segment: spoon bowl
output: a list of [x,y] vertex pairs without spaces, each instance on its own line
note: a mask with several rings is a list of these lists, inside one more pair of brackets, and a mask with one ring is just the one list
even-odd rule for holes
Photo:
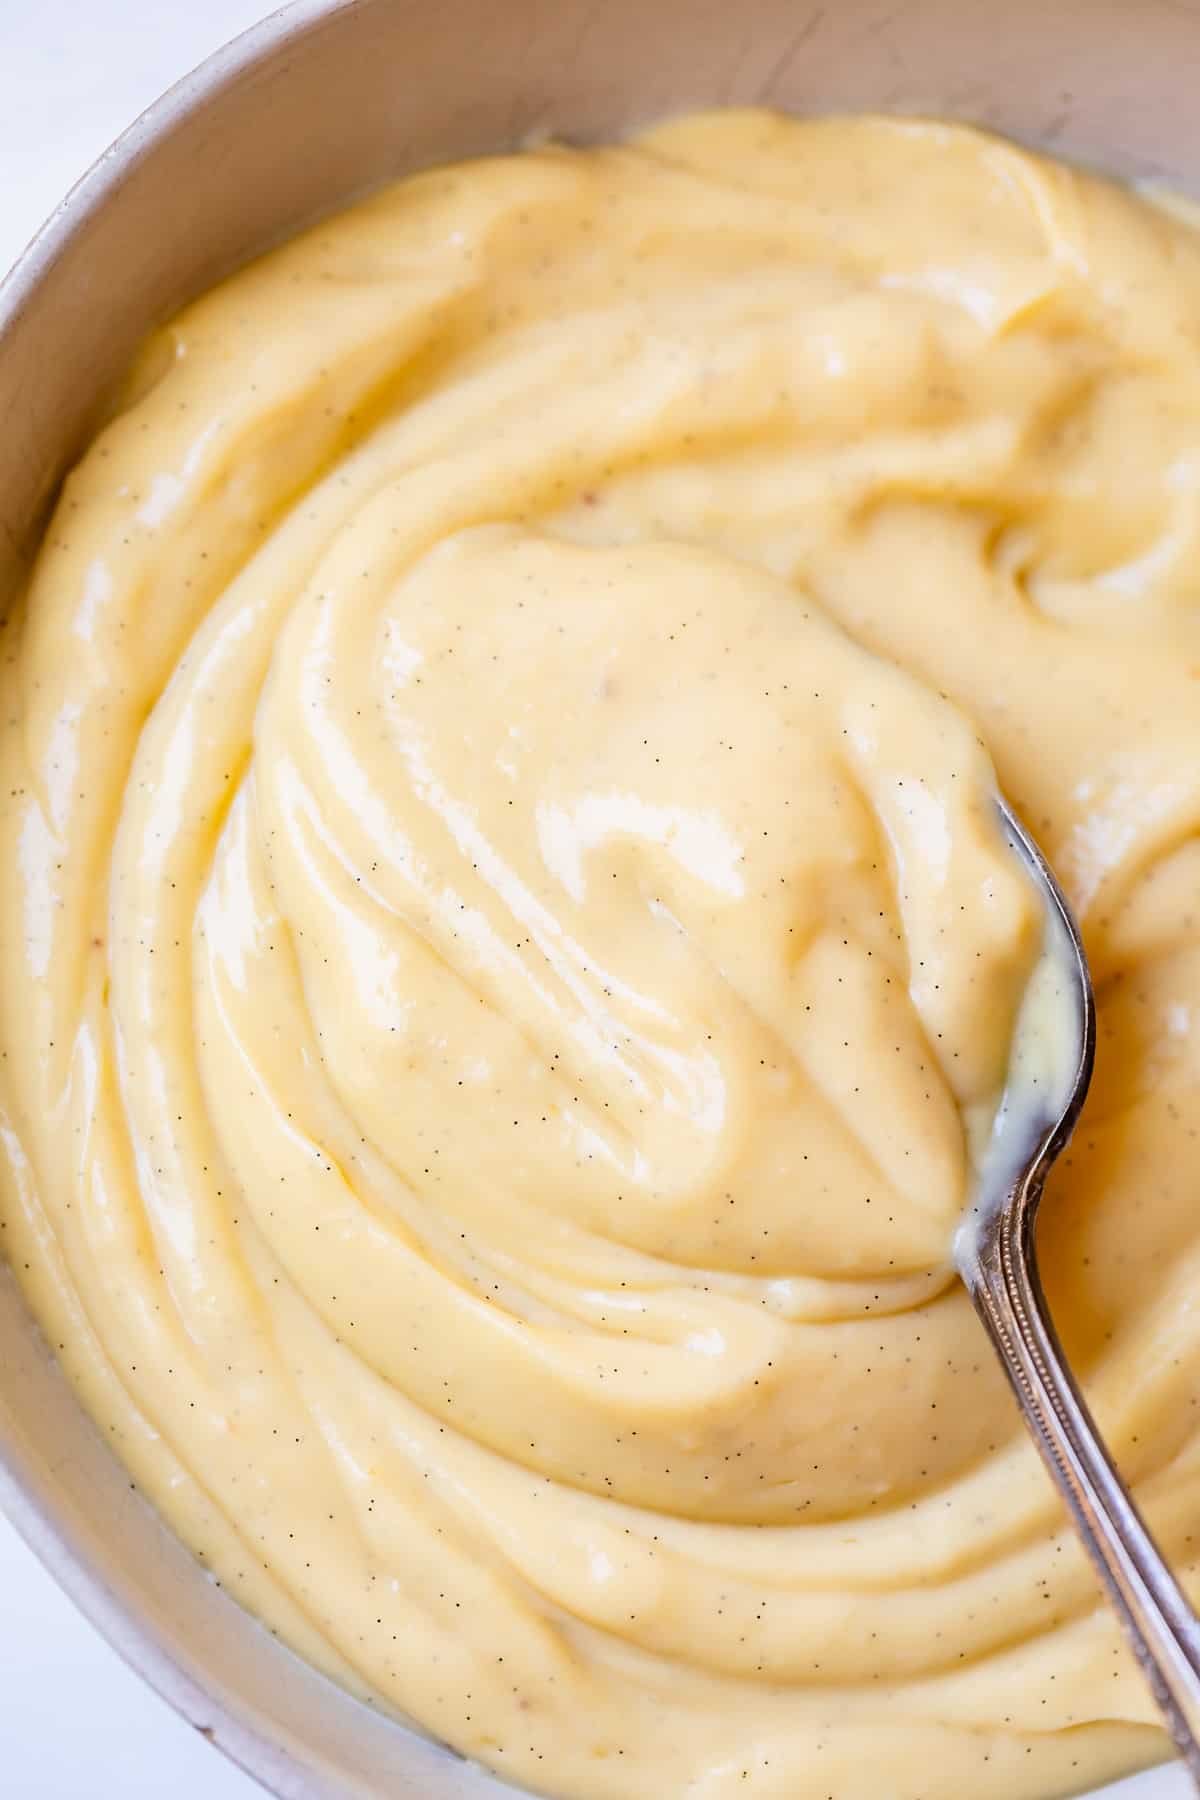
[[1092,985],[1078,924],[1048,862],[1006,802],[998,802],[1005,835],[1043,896],[1046,918],[1045,943],[1020,1015],[1008,1083],[979,1172],[972,1203],[955,1238],[955,1264],[1014,1390],[1022,1415],[1108,1593],[1181,1757],[1200,1791],[1200,1624],[1112,1461],[1062,1350],[1039,1278],[1035,1238],[1036,1219],[1046,1177],[1073,1132],[1087,1093],[1094,1061],[1095,1013]]

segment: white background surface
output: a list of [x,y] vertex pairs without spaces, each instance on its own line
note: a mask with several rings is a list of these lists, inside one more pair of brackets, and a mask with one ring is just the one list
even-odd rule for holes
[[[0,1795],[5,1800],[256,1800],[262,1789],[225,1761],[133,1675],[73,1608],[0,1514]],[[169,85],[224,42],[272,10],[269,0],[0,0],[0,274],[5,271],[52,208],[109,142]],[[1164,1775],[1138,1795],[1184,1800],[1189,1790],[1181,1774]]]
[[[0,1515],[0,1796],[12,1800],[262,1800],[262,1790],[217,1753],[133,1675],[75,1610]],[[0,0],[0,274],[6,270],[53,207],[108,143],[169,85],[224,42],[272,10],[270,0]]]

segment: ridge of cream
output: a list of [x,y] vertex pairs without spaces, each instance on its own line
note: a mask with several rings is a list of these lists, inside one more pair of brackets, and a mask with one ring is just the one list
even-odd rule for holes
[[881,1758],[896,1800],[1051,1800],[1163,1755],[1163,1738],[948,1264],[976,1140],[994,1109],[1041,920],[993,818],[997,775],[1063,876],[1096,973],[1101,1041],[1094,1095],[1044,1208],[1044,1267],[1068,1349],[1156,1531],[1194,1584],[1197,1451],[1196,1007],[1200,1004],[1200,577],[1193,436],[1200,396],[1200,250],[1189,223],[1117,187],[951,125],[728,113],[669,123],[620,148],[537,150],[412,177],[274,252],[189,308],[147,347],[115,415],[68,481],[5,646],[0,927],[1,1245],[69,1375],[141,1488],[230,1591],[333,1676],[534,1790],[560,1796],[877,1800]]

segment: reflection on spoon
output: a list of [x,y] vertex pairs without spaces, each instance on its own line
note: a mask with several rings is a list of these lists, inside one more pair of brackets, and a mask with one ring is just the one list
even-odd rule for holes
[[1013,1386],[1022,1414],[1114,1605],[1173,1739],[1198,1787],[1200,1780],[1200,1623],[1146,1528],[1133,1499],[1118,1475],[1065,1360],[1039,1279],[1034,1238],[1037,1211],[1047,1174],[1072,1133],[1088,1090],[1094,1059],[1095,1025],[1092,986],[1078,927],[1052,870],[1004,801],[999,808],[1009,841],[1045,897],[1046,928],[1043,952],[1028,985],[1018,1023],[1005,1093],[979,1164],[974,1197],[955,1240],[955,1263]]

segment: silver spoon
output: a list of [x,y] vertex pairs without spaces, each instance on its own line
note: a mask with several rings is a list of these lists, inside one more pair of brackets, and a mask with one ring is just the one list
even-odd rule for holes
[[1010,1079],[972,1201],[955,1243],[955,1264],[1006,1371],[1027,1425],[1111,1599],[1183,1761],[1200,1790],[1200,1623],[1158,1549],[1113,1463],[1067,1364],[1046,1304],[1037,1266],[1034,1229],[1044,1181],[1078,1119],[1091,1077],[1095,1043],[1094,996],[1078,927],[1050,866],[1006,804],[999,804],[1006,835],[1044,896],[1047,916],[1046,949],[1036,977],[1049,984],[1070,1038],[1048,1065]]

